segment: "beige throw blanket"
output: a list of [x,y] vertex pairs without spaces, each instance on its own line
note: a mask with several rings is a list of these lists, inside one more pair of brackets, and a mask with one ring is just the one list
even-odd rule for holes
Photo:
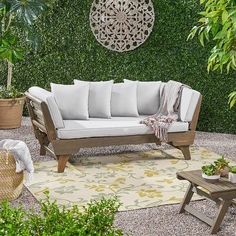
[[167,141],[167,135],[169,127],[173,122],[178,120],[178,113],[180,102],[180,101],[182,90],[184,86],[182,83],[170,80],[166,84],[160,93],[160,99],[161,103],[158,112],[154,115],[148,117],[141,121],[141,123],[145,124],[153,129],[154,132],[158,139],[162,141]]

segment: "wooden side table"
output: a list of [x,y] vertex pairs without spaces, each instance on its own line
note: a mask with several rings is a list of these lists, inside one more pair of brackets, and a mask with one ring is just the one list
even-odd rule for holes
[[[185,171],[177,173],[177,178],[181,180],[188,180],[190,183],[184,198],[181,204],[180,208],[179,213],[182,213],[186,211],[193,215],[204,222],[211,226],[211,234],[214,234],[218,232],[221,224],[226,213],[233,199],[236,198],[236,184],[233,184],[225,178],[221,178],[218,183],[211,183],[207,182],[202,178],[202,174],[201,170],[196,170],[194,171]],[[189,204],[194,193],[199,194],[197,195],[203,196],[214,201],[219,205],[219,209],[214,219],[212,219],[203,214],[204,213],[199,212],[190,206]]]

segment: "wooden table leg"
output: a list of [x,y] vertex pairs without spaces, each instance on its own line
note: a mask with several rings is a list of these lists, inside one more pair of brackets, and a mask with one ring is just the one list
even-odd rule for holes
[[213,222],[211,229],[211,234],[216,234],[219,230],[220,226],[227,211],[229,206],[230,206],[231,202],[231,200],[222,200],[217,214],[216,217]]
[[236,206],[236,199],[233,199],[231,202],[232,205],[235,206]]
[[189,204],[189,202],[190,202],[194,192],[192,191],[193,189],[193,185],[190,183],[187,190],[185,194],[185,196],[180,206],[179,213],[183,213],[185,211],[184,209],[187,204]]

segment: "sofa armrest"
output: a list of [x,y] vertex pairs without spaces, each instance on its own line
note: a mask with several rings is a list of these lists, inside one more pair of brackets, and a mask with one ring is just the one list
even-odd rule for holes
[[57,137],[56,129],[46,102],[39,99],[31,95],[31,94],[27,92],[25,93],[26,97],[26,102],[27,106],[30,116],[36,137],[39,138],[38,136],[39,136],[37,131],[39,130],[42,132],[46,133],[49,141],[55,140]]
[[181,121],[186,122],[192,123],[193,118],[201,95],[198,91],[188,88],[184,87],[186,88],[183,88],[180,104],[179,117]]
[[62,116],[59,108],[56,102],[54,95],[50,92],[42,88],[34,86],[34,87],[29,88],[29,94],[33,97],[37,99],[46,103],[55,127],[56,129],[60,128],[64,128],[64,124]]
[[190,130],[195,131],[196,129],[199,116],[200,112],[201,105],[202,99],[202,95],[200,94],[197,105],[196,106],[193,116],[192,121],[190,123]]

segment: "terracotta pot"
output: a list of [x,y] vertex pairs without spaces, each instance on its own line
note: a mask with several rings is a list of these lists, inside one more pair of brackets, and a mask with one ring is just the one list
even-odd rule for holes
[[228,177],[229,172],[230,168],[228,167],[224,167],[224,168],[220,170],[221,176],[222,177]]
[[4,129],[19,128],[21,125],[22,116],[23,108],[25,100],[25,97],[19,97],[21,98],[9,99],[0,99],[0,129]]

